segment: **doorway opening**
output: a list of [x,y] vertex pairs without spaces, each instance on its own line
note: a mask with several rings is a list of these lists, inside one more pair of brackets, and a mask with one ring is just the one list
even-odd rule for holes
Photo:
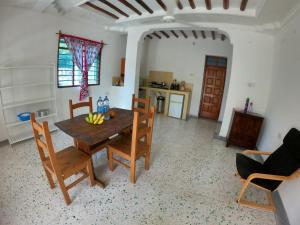
[[202,87],[202,92],[201,97],[198,117],[206,118],[214,120],[218,120],[220,114],[222,103],[224,92],[226,78],[227,64],[228,59],[224,57],[212,56],[206,55],[205,64]]

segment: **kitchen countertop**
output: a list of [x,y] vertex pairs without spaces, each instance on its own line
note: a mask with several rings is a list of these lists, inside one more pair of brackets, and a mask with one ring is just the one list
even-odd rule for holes
[[192,91],[188,90],[183,90],[185,91],[177,90],[165,89],[161,88],[157,88],[146,86],[141,86],[140,89],[148,89],[154,91],[164,92],[175,93],[182,93],[180,94],[185,93],[189,93]]

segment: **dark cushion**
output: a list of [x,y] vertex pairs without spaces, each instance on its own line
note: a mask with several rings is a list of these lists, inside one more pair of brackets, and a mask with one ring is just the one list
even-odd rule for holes
[[[262,173],[266,174],[267,173],[265,170],[264,165],[240,153],[237,153],[236,158],[236,164],[238,172],[241,177],[246,180],[248,176],[254,173]],[[261,179],[255,179],[251,182],[265,188],[271,191],[275,190],[280,184],[281,183],[280,181],[276,181]]]
[[283,140],[283,144],[287,146],[287,150],[299,161],[300,161],[300,131],[295,128],[292,128],[287,134],[284,138]]
[[276,175],[288,176],[290,175],[297,170],[300,166],[299,162],[291,153],[290,155],[289,147],[285,144],[281,145],[276,151],[271,154],[264,163],[263,166],[266,173]]

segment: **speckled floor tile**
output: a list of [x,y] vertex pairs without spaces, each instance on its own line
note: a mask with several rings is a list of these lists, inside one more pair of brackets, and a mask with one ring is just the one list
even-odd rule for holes
[[[0,224],[40,224],[98,224],[147,225],[151,224],[176,225],[190,224],[195,225],[275,225],[274,214],[242,207],[235,203],[235,198],[241,186],[238,178],[234,176],[235,170],[235,153],[240,151],[234,148],[225,148],[223,141],[212,139],[217,125],[213,121],[192,119],[184,121],[161,116],[156,116],[150,170],[145,172],[142,158],[137,163],[137,183],[134,185],[129,182],[129,171],[119,166],[112,172],[108,171],[106,153],[103,151],[93,157],[96,175],[107,183],[105,190],[95,186],[90,188],[86,179],[69,191],[71,197],[73,201],[70,206],[66,206],[59,188],[50,189],[40,162],[33,140],[23,142],[12,147],[6,146],[0,148],[0,174],[2,179],[0,185]],[[61,132],[55,132],[52,137],[56,149],[60,149],[72,144],[72,139]],[[250,189],[247,195],[252,199],[260,198],[265,199],[264,194],[255,189]]]

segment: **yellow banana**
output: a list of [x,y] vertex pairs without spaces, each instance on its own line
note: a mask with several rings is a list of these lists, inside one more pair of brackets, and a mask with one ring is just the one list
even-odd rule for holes
[[97,116],[97,114],[94,114],[93,117],[93,122],[96,120]]

